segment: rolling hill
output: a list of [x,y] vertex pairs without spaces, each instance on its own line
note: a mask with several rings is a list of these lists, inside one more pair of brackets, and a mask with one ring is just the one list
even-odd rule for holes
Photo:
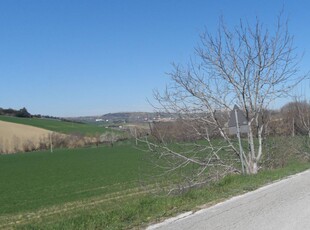
[[95,135],[97,133],[102,133],[108,130],[104,127],[100,127],[96,125],[79,123],[64,121],[54,119],[40,118],[23,118],[8,116],[0,116],[0,121],[3,121],[32,126],[52,131],[66,134],[79,133],[84,135],[91,136]]

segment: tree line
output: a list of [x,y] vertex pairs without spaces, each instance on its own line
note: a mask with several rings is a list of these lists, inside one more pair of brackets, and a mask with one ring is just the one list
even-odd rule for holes
[[[310,103],[306,101],[293,101],[286,104],[277,110],[265,110],[264,112],[265,126],[262,133],[266,136],[304,136],[306,135],[310,137]],[[150,134],[159,142],[164,141],[168,142],[183,141],[196,141],[204,139],[203,135],[199,135],[206,126],[201,126],[199,121],[198,121],[193,118],[188,120],[180,119],[176,119],[175,121],[167,122],[155,122],[150,125]],[[218,111],[216,117],[221,126],[228,128],[229,111]],[[209,136],[212,138],[220,138],[221,135],[216,126],[208,123]],[[205,114],[199,114],[200,117],[208,117],[211,115]]]
[[27,109],[24,107],[18,110],[10,108],[6,109],[0,107],[0,115],[16,117],[25,118],[42,118],[59,120],[67,122],[69,122],[83,124],[83,122],[79,121],[72,120],[60,117],[54,116],[37,114],[33,114],[29,113]]
[[12,116],[19,117],[29,118],[33,116],[27,111],[28,110],[24,107],[18,110],[12,109],[13,108],[6,109],[0,108],[0,115]]

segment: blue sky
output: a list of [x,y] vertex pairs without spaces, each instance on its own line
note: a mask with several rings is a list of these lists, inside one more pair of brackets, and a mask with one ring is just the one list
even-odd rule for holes
[[[309,1],[251,0],[203,0],[126,0],[70,0],[0,0],[0,77],[1,81],[0,108],[18,108],[25,107],[32,113],[59,116],[72,116],[99,115],[110,112],[133,111],[152,111],[152,107],[148,104],[147,99],[152,100],[152,89],[163,89],[168,81],[166,73],[172,70],[171,62],[186,64],[199,40],[199,35],[206,27],[210,32],[215,31],[219,16],[223,15],[229,26],[237,24],[240,18],[251,21],[257,16],[267,25],[274,23],[277,14],[284,6],[285,13],[289,18],[290,31],[295,37],[295,43],[299,53],[305,53],[301,65],[302,70],[309,70],[310,52],[310,5]],[[305,93],[310,87],[308,83],[298,89]]]

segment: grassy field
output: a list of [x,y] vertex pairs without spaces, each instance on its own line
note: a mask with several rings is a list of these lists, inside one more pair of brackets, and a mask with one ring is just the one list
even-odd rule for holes
[[167,195],[167,190],[163,193],[158,188],[169,187],[176,178],[165,176],[155,180],[154,176],[158,174],[161,170],[152,168],[146,160],[150,154],[135,148],[132,142],[118,142],[113,147],[107,146],[73,149],[57,149],[52,153],[45,151],[35,152],[24,154],[0,155],[0,229],[121,229],[142,228],[153,222],[157,222],[169,217],[185,211],[200,209],[238,194],[253,190],[267,183],[304,170],[310,168],[310,164],[307,158],[293,157],[279,169],[260,171],[256,176],[230,175],[219,181],[211,183],[202,188],[190,190],[181,194]]
[[106,129],[105,128],[90,124],[85,124],[69,122],[52,119],[40,118],[22,118],[6,116],[0,116],[0,120],[10,122],[27,125],[33,126],[53,131],[67,134],[74,133],[79,133],[87,135],[93,135],[97,133],[102,133],[106,131]]
[[129,143],[122,142],[112,147],[108,147],[72,149],[58,149],[53,153],[47,152],[35,152],[24,154],[0,155],[0,229],[117,229],[140,228],[145,226],[149,223],[159,221],[165,218],[185,211],[198,209],[202,206],[209,205],[238,194],[253,190],[266,183],[306,169],[310,167],[309,162],[292,162],[286,167],[270,171],[263,171],[253,177],[237,175],[229,176],[216,183],[211,184],[204,188],[192,190],[182,194],[170,196],[156,192],[152,182],[144,180],[146,173],[155,175],[154,169],[150,169],[148,164],[145,160],[145,152],[136,149]]
[[71,209],[78,211],[87,207],[91,207],[98,203],[105,204],[115,199],[119,200],[129,196],[144,193],[144,190],[139,189],[140,185],[141,173],[144,169],[145,164],[142,161],[143,153],[137,150],[127,143],[120,143],[113,147],[86,148],[78,149],[59,149],[54,151],[54,153],[46,152],[35,152],[24,154],[0,155],[0,229],[8,227],[17,221],[21,223],[31,221],[36,221],[37,212],[44,216],[53,216],[60,213],[67,213]]
[[125,144],[112,147],[86,148],[76,149],[60,149],[56,150],[52,153],[48,152],[35,152],[24,154],[0,155],[0,214],[5,214],[28,210],[32,210],[54,204],[75,201],[94,196],[107,194],[136,187],[139,176],[139,170],[141,157],[141,153]]

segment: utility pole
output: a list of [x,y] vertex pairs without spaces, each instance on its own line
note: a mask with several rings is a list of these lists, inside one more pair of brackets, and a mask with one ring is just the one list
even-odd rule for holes
[[138,145],[137,134],[137,129],[135,125],[135,137],[136,147]]

